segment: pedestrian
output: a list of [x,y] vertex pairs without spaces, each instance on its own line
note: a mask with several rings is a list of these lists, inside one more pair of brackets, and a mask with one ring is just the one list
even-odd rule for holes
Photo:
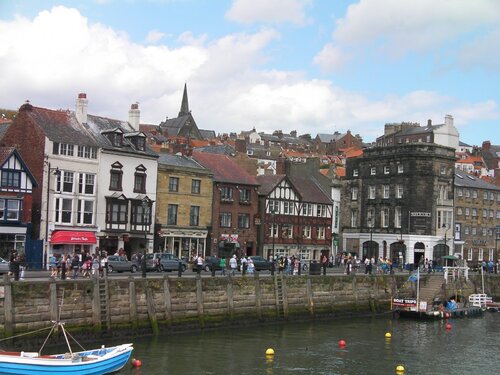
[[72,277],[73,279],[77,279],[80,266],[80,259],[78,255],[78,254],[75,253],[71,261]]
[[242,275],[245,275],[247,270],[247,260],[245,256],[242,256],[240,260],[240,268]]
[[321,258],[321,265],[323,273],[323,275],[326,275],[326,269],[328,265],[328,259],[326,255],[324,253]]
[[67,267],[68,255],[66,254],[62,257],[61,266],[61,280],[65,280],[66,278]]
[[15,281],[19,281],[20,275],[20,258],[16,251],[15,254],[16,254],[13,261],[13,269],[14,279]]
[[226,259],[225,257],[221,257],[219,263],[219,265],[221,269],[221,275],[225,276],[226,274]]
[[94,254],[92,257],[92,276],[94,276],[98,275],[99,270],[100,266],[100,262],[97,254]]
[[247,270],[248,274],[253,274],[254,272],[254,265],[253,261],[249,256],[248,259],[246,261],[247,266]]
[[53,253],[49,259],[49,268],[50,266],[51,273],[50,277],[55,279],[58,275],[57,262],[57,254]]
[[229,263],[230,269],[230,274],[231,276],[235,276],[235,273],[237,269],[237,261],[235,253],[230,259]]

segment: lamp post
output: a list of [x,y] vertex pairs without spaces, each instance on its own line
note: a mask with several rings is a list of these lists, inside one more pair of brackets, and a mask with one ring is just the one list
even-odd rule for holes
[[142,222],[144,233],[144,243],[143,254],[141,262],[142,277],[146,279],[146,260],[147,238],[147,223],[149,222],[147,213],[149,213],[149,201],[146,197],[142,199],[141,207],[142,205]]
[[272,248],[271,261],[275,262],[274,261],[275,243],[275,213],[274,206],[271,212],[272,218],[272,231],[271,229],[272,237]]
[[369,227],[370,235],[370,240],[368,250],[367,258],[371,258],[373,255],[373,224],[371,216],[367,221]]
[[58,167],[54,168],[51,168],[51,164],[49,161],[47,164],[47,182],[46,203],[46,207],[45,230],[45,238],[46,244],[45,249],[45,256],[43,260],[45,264],[43,266],[44,269],[47,268],[48,262],[49,244],[48,240],[49,224],[49,220],[50,198],[51,174],[53,171],[54,176],[58,177],[62,174]]

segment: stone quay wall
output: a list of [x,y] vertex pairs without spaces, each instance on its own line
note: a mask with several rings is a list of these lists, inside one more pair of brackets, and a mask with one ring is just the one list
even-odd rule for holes
[[[154,334],[179,330],[195,329],[293,319],[312,319],[327,317],[381,313],[390,309],[390,302],[393,296],[411,296],[415,291],[415,283],[410,283],[406,275],[392,275],[370,276],[363,275],[293,276],[260,276],[256,274],[242,277],[153,277],[147,278],[115,277],[57,281],[41,281],[29,280],[13,282],[6,278],[0,285],[0,337],[12,337],[24,332],[34,331],[49,326],[51,321],[61,320],[76,336],[123,336],[139,334]],[[493,275],[485,278],[486,292],[495,297],[500,297],[500,276]],[[471,292],[479,292],[482,285],[480,276],[472,278],[468,285]]]

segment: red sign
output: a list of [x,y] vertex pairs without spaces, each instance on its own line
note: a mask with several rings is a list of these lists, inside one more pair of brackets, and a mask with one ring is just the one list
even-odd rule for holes
[[95,244],[97,241],[94,232],[78,231],[65,231],[59,230],[53,232],[51,236],[50,242],[53,244]]

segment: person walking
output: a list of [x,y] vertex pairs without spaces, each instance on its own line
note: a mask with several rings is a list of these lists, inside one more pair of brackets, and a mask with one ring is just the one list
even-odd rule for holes
[[326,255],[324,253],[321,258],[321,266],[323,271],[323,275],[326,275],[326,269],[328,265],[328,259]]
[[226,274],[226,259],[225,257],[221,257],[219,263],[219,265],[221,269],[221,275],[225,276]]
[[234,277],[237,269],[237,261],[235,253],[230,259],[229,263],[230,269],[230,275]]

